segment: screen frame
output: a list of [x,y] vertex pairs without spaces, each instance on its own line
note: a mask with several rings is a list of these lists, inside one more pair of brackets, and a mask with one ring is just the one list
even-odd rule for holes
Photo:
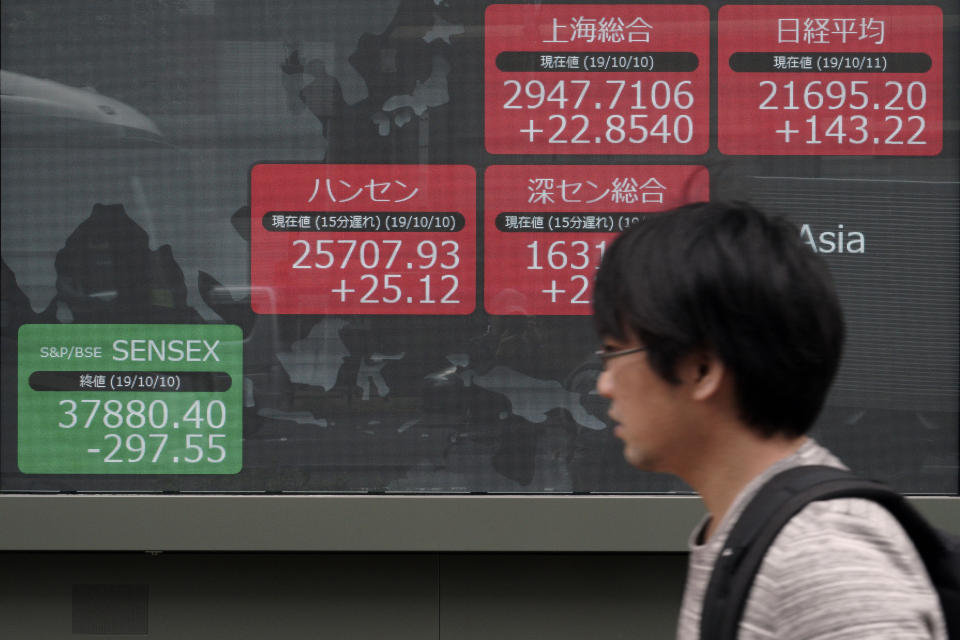
[[[415,552],[627,552],[670,553],[687,552],[690,532],[705,514],[701,500],[695,496],[578,495],[556,496],[498,495],[352,495],[348,496],[192,495],[17,494],[0,496],[0,551],[211,551],[234,552],[258,551]],[[960,496],[914,496],[907,499],[935,525],[960,536]]]

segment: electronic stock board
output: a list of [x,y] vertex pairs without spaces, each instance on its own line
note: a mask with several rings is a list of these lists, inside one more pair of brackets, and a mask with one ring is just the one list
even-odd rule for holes
[[957,5],[951,2],[791,3],[778,2],[498,3],[445,0],[322,1],[266,0],[101,3],[6,0],[2,10],[2,421],[0,425],[0,492],[347,493],[684,493],[680,481],[627,467],[594,384],[600,369],[590,317],[593,273],[615,234],[675,205],[714,198],[747,200],[793,221],[806,244],[831,265],[847,316],[849,338],[841,370],[813,434],[855,468],[911,493],[958,494],[958,172]]

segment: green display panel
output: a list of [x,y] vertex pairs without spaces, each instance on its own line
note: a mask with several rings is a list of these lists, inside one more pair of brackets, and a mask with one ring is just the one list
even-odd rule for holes
[[31,324],[20,328],[18,356],[18,462],[21,472],[40,474],[236,474],[242,469],[242,336],[240,327],[221,325],[47,325]]

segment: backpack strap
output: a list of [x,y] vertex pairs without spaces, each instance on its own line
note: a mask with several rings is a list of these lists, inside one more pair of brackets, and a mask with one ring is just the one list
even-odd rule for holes
[[937,557],[942,558],[946,551],[936,532],[898,493],[881,483],[860,478],[849,471],[833,467],[810,465],[791,468],[776,475],[764,485],[748,504],[733,527],[715,564],[705,594],[700,624],[701,640],[734,640],[756,574],[769,547],[789,520],[812,501],[843,497],[859,497],[874,500],[890,510],[898,519],[918,548],[929,571],[931,561],[936,565],[939,561],[923,551],[934,550]]

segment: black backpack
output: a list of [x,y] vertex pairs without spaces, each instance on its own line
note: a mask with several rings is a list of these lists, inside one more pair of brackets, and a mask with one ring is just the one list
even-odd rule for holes
[[960,538],[935,529],[898,493],[881,483],[860,478],[846,470],[824,466],[802,466],[789,469],[773,477],[749,503],[734,526],[714,567],[707,587],[701,619],[701,640],[734,640],[754,578],[768,548],[784,525],[807,504],[816,500],[853,497],[870,499],[884,506],[896,517],[916,546],[939,596],[946,622],[948,637],[960,640]]

